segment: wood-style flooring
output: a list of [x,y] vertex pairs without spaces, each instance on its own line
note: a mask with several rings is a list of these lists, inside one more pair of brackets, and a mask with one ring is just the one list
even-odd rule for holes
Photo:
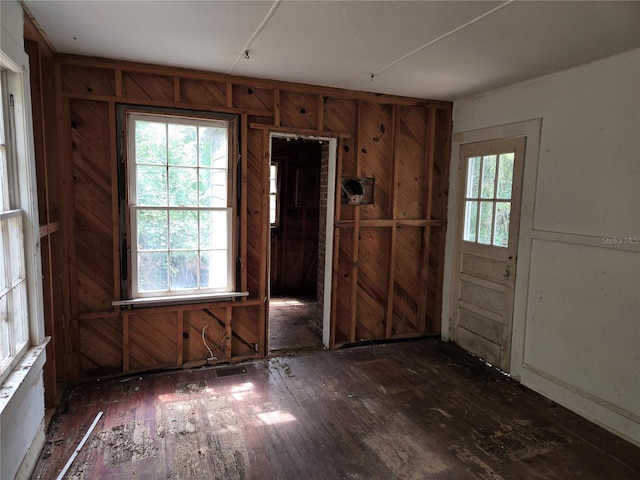
[[315,298],[308,296],[279,296],[270,298],[269,309],[269,349],[271,353],[284,350],[296,350],[312,348],[322,348],[322,330],[321,313]]
[[481,479],[640,479],[640,449],[530,391],[455,346],[434,338],[413,341],[356,347],[334,351],[309,350],[246,364],[150,374],[81,385],[70,393],[51,423],[44,452],[32,478],[55,479],[98,413],[104,413],[64,478],[75,479]]

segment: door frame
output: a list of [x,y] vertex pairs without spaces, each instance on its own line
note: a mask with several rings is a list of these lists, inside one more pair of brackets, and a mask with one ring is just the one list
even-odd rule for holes
[[[312,136],[291,134],[278,132],[271,132],[269,136],[269,162],[271,162],[272,152],[272,142],[273,138],[284,139],[299,139],[325,141],[329,143],[327,182],[325,245],[324,280],[322,323],[322,338],[323,346],[328,349],[330,345],[331,317],[331,304],[333,269],[334,231],[336,193],[336,174],[338,138],[334,137]],[[265,334],[265,352],[269,352],[268,338],[269,330],[269,304],[271,296],[270,274],[271,270],[271,242],[267,242],[267,288]]]
[[518,256],[518,273],[515,284],[513,309],[510,372],[512,377],[519,380],[524,369],[524,345],[526,321],[526,309],[530,267],[531,245],[534,229],[534,220],[537,176],[542,120],[539,118],[525,121],[463,132],[454,132],[452,138],[449,189],[450,193],[448,206],[449,218],[446,236],[442,312],[442,331],[441,338],[445,341],[450,341],[450,330],[452,322],[451,306],[452,302],[455,261],[455,250],[456,240],[460,234],[456,214],[462,201],[457,187],[461,173],[460,148],[464,144],[522,136],[526,137],[518,242],[517,246]]

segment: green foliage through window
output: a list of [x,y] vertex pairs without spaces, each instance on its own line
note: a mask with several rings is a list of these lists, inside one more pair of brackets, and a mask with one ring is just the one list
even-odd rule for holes
[[467,159],[463,240],[471,242],[500,247],[507,247],[509,239],[509,228],[514,162],[514,152],[509,152],[496,155],[488,155],[480,157],[471,157]]
[[135,234],[136,242],[132,249],[132,256],[137,272],[134,291],[139,296],[207,291],[227,291],[231,289],[229,256],[231,211],[228,202],[229,179],[230,123],[224,120],[211,120],[144,114],[129,114],[130,129],[129,148],[130,177],[136,180],[130,188],[132,230]]

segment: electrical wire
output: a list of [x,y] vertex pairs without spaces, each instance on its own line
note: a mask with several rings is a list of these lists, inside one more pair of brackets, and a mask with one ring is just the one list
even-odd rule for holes
[[208,360],[215,360],[216,358],[213,353],[211,349],[208,345],[205,338],[205,331],[209,326],[208,324],[204,326],[202,330],[202,339],[203,343],[209,352],[210,353],[210,357],[206,359]]

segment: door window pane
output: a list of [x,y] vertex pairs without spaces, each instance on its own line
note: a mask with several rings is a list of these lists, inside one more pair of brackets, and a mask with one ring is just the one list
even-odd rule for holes
[[508,247],[508,240],[514,164],[514,152],[508,152],[495,155],[468,157],[466,176],[464,219],[462,237],[464,241],[500,247]]
[[475,242],[477,237],[477,223],[478,201],[466,201],[465,212],[464,231],[463,236],[464,240],[471,242]]
[[505,154],[501,154],[499,160],[498,180],[497,185],[498,185],[496,198],[501,199],[511,199],[513,175],[514,157],[514,153],[509,153]]
[[496,156],[495,155],[491,156],[487,156],[483,157],[482,172],[482,177],[481,198],[486,199],[493,198],[494,196],[495,181],[496,167]]
[[489,245],[491,244],[493,217],[493,202],[483,201],[480,204],[480,209],[478,227],[478,243]]
[[480,157],[472,157],[468,159],[467,188],[466,194],[467,198],[478,198],[479,194],[480,175],[481,159]]
[[496,205],[495,221],[493,246],[506,247],[508,246],[509,234],[510,210],[511,204],[508,202],[497,202]]

